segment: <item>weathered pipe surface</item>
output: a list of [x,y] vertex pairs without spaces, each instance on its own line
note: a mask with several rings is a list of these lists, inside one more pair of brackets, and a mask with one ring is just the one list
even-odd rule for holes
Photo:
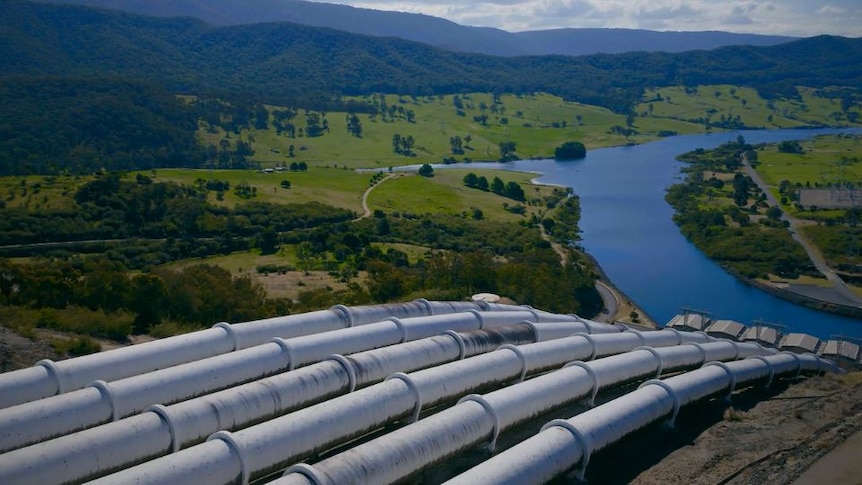
[[660,381],[648,381],[637,390],[567,420],[551,421],[542,432],[456,477],[446,484],[452,485],[516,483],[521,484],[544,483],[580,465],[578,472],[582,476],[591,454],[654,422],[669,418],[673,420],[679,407],[709,397],[726,393],[738,388],[762,383],[770,377],[791,377],[800,372],[808,373],[819,372],[823,364],[813,356],[794,356],[783,354],[776,354],[762,357],[748,358],[724,364],[711,365]]

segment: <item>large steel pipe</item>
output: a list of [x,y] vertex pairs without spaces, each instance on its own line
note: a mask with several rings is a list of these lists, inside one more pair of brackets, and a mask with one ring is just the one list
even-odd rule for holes
[[[331,309],[241,323],[232,325],[223,323],[209,329],[76,358],[55,362],[45,359],[32,368],[0,374],[0,408],[7,407],[83,388],[96,380],[111,381],[262,344],[276,337],[287,338],[376,322],[388,317],[402,318],[489,309],[490,305],[483,302],[432,302],[419,300],[406,303],[352,307],[336,306]],[[523,307],[493,305],[495,311],[515,310],[524,311]]]
[[[701,335],[665,331],[637,334],[629,332],[606,335],[580,335],[554,341],[526,345],[515,348],[506,346],[497,351],[405,375],[398,374],[384,382],[230,434],[221,433],[204,443],[103,478],[100,483],[182,483],[199,479],[210,483],[225,483],[265,473],[297,461],[310,454],[344,442],[394,420],[417,415],[422,408],[435,405],[487,386],[498,385],[520,379],[529,374],[544,371],[575,359],[587,359],[597,354],[597,348],[614,349],[624,352],[644,344],[675,345],[682,339],[703,339]],[[655,373],[654,353],[652,348],[638,364],[651,362]],[[716,344],[733,356],[737,354],[732,345]],[[701,360],[702,350],[691,346],[690,354]],[[556,362],[542,356],[542,348],[556,357]]]
[[548,423],[542,432],[460,475],[447,483],[451,485],[459,484],[543,483],[572,469],[580,463],[578,474],[582,479],[591,454],[650,424],[669,418],[671,423],[682,406],[713,396],[729,394],[735,389],[760,383],[767,384],[774,378],[821,371],[825,365],[817,356],[781,353],[722,364],[708,365],[696,370],[660,381],[648,381],[637,390],[567,420],[558,420]]
[[[540,414],[587,397],[594,398],[598,391],[634,380],[652,377],[664,371],[677,371],[700,366],[709,359],[734,360],[742,353],[748,353],[760,349],[758,345],[718,342],[661,348],[645,348],[589,362],[577,362],[564,368],[482,396],[470,396],[451,408],[322,461],[313,467],[321,483],[346,484],[391,483],[403,479],[428,465],[483,442],[489,443],[492,448],[501,432]],[[285,478],[286,483],[307,479],[301,472]],[[246,463],[255,463],[257,456],[250,452]]]
[[0,455],[0,484],[29,483],[63,483],[97,477],[111,470],[163,455],[200,441],[219,430],[234,430],[379,381],[395,372],[408,372],[492,351],[502,344],[523,344],[537,341],[537,328],[546,328],[545,335],[552,334],[555,327],[561,335],[570,324],[566,323],[535,324],[523,323],[496,329],[447,334],[328,360],[302,368],[165,407],[160,406],[142,414],[33,445]]
[[[351,353],[435,335],[447,329],[462,331],[486,327],[490,328],[519,322],[535,315],[528,311],[490,312],[481,315],[476,311],[459,313],[389,320],[286,340],[278,338],[273,342],[107,383],[100,381],[87,388],[0,410],[0,451],[5,451],[137,413],[154,404],[169,404],[318,361],[334,353]],[[583,325],[572,317],[570,322],[552,322],[558,325],[572,325],[572,332]]]

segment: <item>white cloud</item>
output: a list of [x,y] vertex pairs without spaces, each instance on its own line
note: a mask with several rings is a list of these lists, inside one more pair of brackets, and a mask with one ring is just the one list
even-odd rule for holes
[[830,34],[858,37],[862,35],[862,3],[858,0],[603,0],[481,0],[477,1],[433,0],[332,0],[327,3],[347,4],[359,7],[427,14],[444,18],[463,24],[502,28],[511,31],[532,30],[569,27],[602,27],[645,28],[659,30],[714,30],[799,36]]

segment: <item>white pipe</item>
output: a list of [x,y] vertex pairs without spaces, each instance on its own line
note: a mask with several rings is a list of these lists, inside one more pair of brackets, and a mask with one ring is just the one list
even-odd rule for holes
[[236,429],[379,381],[395,372],[407,372],[491,351],[503,343],[522,344],[536,341],[536,328],[548,328],[548,334],[556,327],[559,333],[570,327],[568,323],[532,324],[526,323],[492,329],[458,333],[451,332],[438,336],[364,352],[318,363],[310,366],[165,407],[159,406],[141,414],[0,455],[0,484],[31,483],[49,484],[93,478],[114,469],[157,457],[199,441],[219,430]]
[[[585,363],[577,362],[560,370],[481,396],[469,396],[453,407],[422,420],[317,463],[313,468],[326,483],[341,484],[391,483],[403,479],[426,466],[484,441],[493,448],[499,433],[517,424],[565,404],[587,397],[593,398],[599,390],[619,385],[632,380],[655,376],[663,371],[677,371],[702,365],[708,359],[732,360],[737,357],[741,347],[746,353],[759,346],[721,342],[700,344],[688,344],[664,348],[646,348]],[[246,463],[256,463],[255,449],[249,448]]]
[[[98,483],[183,483],[195,480],[222,483],[261,474],[355,437],[396,419],[417,415],[420,409],[437,404],[485,386],[502,384],[536,372],[542,372],[574,359],[584,359],[596,354],[596,348],[616,347],[623,351],[646,344],[674,345],[681,339],[703,337],[662,331],[637,334],[629,332],[606,335],[580,335],[559,340],[526,345],[516,348],[506,346],[497,351],[405,375],[397,375],[384,382],[230,434],[220,434],[204,443],[103,478]],[[556,362],[541,357],[543,347],[557,357]],[[692,347],[690,353],[700,356],[701,351]],[[212,464],[215,456],[221,457],[217,465]],[[652,353],[644,351],[648,359],[652,359]],[[620,342],[629,342],[626,348]]]
[[[489,308],[488,304],[476,302],[432,302],[419,300],[407,303],[363,306],[350,308],[339,305],[331,309],[254,321],[232,325],[224,323],[216,324],[213,328],[141,344],[56,362],[44,359],[31,368],[0,374],[0,409],[83,388],[96,380],[111,381],[193,361],[265,343],[275,337],[287,338],[375,322],[391,316],[402,318]],[[523,307],[494,305],[496,311],[516,310],[525,311]]]
[[825,364],[812,354],[800,355],[781,353],[775,355],[751,358],[725,364],[708,365],[696,370],[660,381],[648,381],[635,391],[567,420],[556,420],[548,423],[542,432],[454,478],[446,484],[518,484],[543,483],[566,472],[580,463],[578,474],[581,479],[590,457],[593,453],[652,423],[668,418],[672,424],[680,407],[690,403],[716,395],[732,393],[734,389],[759,383],[767,383],[774,378],[821,371]]
[[[389,320],[286,340],[277,338],[273,342],[107,383],[100,381],[87,388],[15,406],[0,410],[0,451],[5,451],[137,413],[154,404],[169,404],[314,362],[334,353],[350,353],[435,335],[447,329],[468,330],[519,322],[535,315],[527,311],[489,312],[482,315],[472,312]],[[581,325],[572,318],[573,329]]]

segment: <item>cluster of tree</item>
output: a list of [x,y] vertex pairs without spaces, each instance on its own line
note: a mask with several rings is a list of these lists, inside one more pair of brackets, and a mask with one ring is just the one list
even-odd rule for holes
[[[685,154],[679,158],[692,164],[684,170],[688,173],[685,182],[668,187],[666,199],[676,211],[674,219],[683,234],[708,256],[736,273],[748,278],[764,278],[771,274],[793,279],[801,274],[818,275],[804,249],[792,239],[784,224],[780,220],[781,212],[780,208],[769,208],[765,203],[765,197],[748,177],[737,171],[734,175],[732,192],[722,191],[724,183],[715,177],[704,180],[703,171],[728,171],[732,173],[740,168],[739,160],[753,148],[740,137],[736,142],[731,142],[709,151],[701,149]],[[734,201],[733,205],[704,206],[701,202],[704,198],[728,198]],[[767,218],[761,219],[759,224],[752,224],[750,214],[759,212],[760,208],[766,208]],[[755,203],[749,207],[749,196],[757,192]]]
[[500,178],[495,176],[490,184],[485,176],[478,176],[471,172],[464,176],[463,182],[465,186],[485,191],[490,191],[496,194],[522,202],[526,200],[525,193],[521,185],[516,182],[512,181],[505,183]]
[[801,145],[798,141],[792,140],[787,140],[779,143],[778,146],[778,151],[782,153],[796,154],[800,154],[805,153]]
[[[77,76],[112,74],[160,82],[175,92],[229,92],[253,94],[257,100],[271,104],[308,107],[334,104],[337,95],[362,95],[384,92],[418,96],[468,91],[529,93],[548,92],[576,101],[605,107],[624,114],[643,96],[644,86],[728,84],[755,87],[764,97],[798,97],[797,87],[858,86],[861,74],[854,68],[860,40],[821,36],[771,47],[742,46],[680,53],[651,53],[599,54],[579,57],[535,56],[504,58],[452,52],[398,39],[366,36],[287,23],[275,23],[216,28],[185,18],[162,19],[133,17],[105,10],[27,2],[10,2],[4,12],[9,28],[3,34],[8,47],[2,71],[8,74]],[[92,35],[94,25],[99,25],[99,36]],[[160,38],[160,44],[153,45],[152,38]]]
[[[132,238],[157,238],[215,237],[225,234],[242,237],[252,237],[268,227],[281,231],[314,226],[326,222],[350,220],[353,216],[351,212],[317,203],[285,204],[250,203],[231,209],[216,206],[206,202],[207,187],[147,182],[140,179],[133,182],[122,179],[118,173],[103,175],[83,185],[74,196],[74,206],[61,210],[36,211],[20,208],[5,208],[0,223],[0,245],[23,244],[62,241],[106,240]],[[247,192],[254,193],[253,188],[246,183]]]
[[517,159],[516,153],[517,146],[516,142],[512,141],[503,141],[498,144],[499,149],[500,153],[500,161],[505,162]]
[[252,147],[252,137],[245,141],[239,138],[232,144],[231,139],[226,137],[221,139],[217,148],[214,144],[209,144],[206,148],[206,165],[211,168],[234,169],[248,169],[251,165],[249,159],[255,152]]
[[197,120],[194,112],[163,88],[153,85],[110,78],[94,79],[18,78],[5,76],[0,79],[0,97],[3,101],[3,119],[0,124],[0,175],[75,173],[89,173],[99,170],[124,170],[200,166],[205,156],[196,139]]
[[415,156],[413,149],[416,141],[412,135],[403,136],[397,133],[393,135],[392,140],[393,151],[398,154],[409,156]]
[[102,311],[109,314],[125,311],[134,313],[133,328],[101,325],[85,331],[93,335],[121,340],[131,333],[144,333],[163,320],[203,326],[208,326],[219,321],[239,322],[273,315],[282,310],[277,302],[266,299],[264,290],[248,276],[235,277],[222,268],[210,265],[191,265],[177,271],[165,270],[133,274],[120,264],[102,259],[82,261],[41,260],[27,264],[15,264],[0,258],[0,304],[34,308],[64,309],[75,306]]
[[355,137],[360,138],[362,137],[362,126],[361,121],[356,114],[351,112],[346,115],[347,127],[348,132]]
[[583,143],[575,141],[568,141],[555,149],[555,159],[560,160],[571,160],[586,158],[586,148]]
[[265,131],[269,126],[270,113],[264,105],[234,96],[229,98],[199,97],[194,99],[191,105],[192,110],[206,126],[207,131],[211,133],[217,133],[217,127],[228,133],[239,134],[243,129],[247,130],[253,128]]
[[464,154],[466,148],[470,148],[469,144],[472,140],[472,135],[466,135],[463,139],[460,135],[456,135],[449,138],[450,146],[452,154]]

